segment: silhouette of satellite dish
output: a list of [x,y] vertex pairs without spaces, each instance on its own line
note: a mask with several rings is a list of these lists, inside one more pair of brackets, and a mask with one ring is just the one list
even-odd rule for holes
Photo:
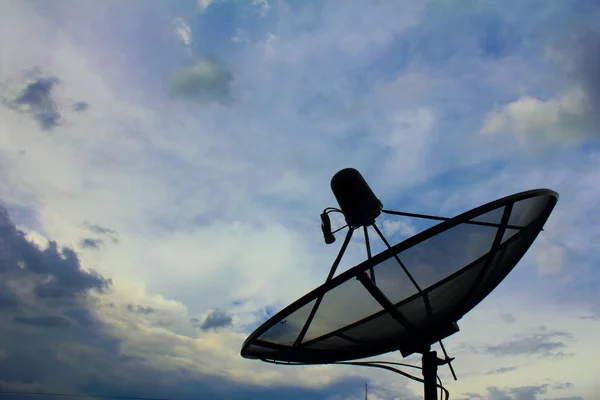
[[[332,244],[335,240],[328,214],[336,211],[344,214],[348,229],[345,239],[324,283],[279,312],[255,330],[244,343],[241,352],[242,357],[280,364],[306,365],[317,364],[350,364],[388,369],[424,383],[426,400],[437,399],[437,387],[449,394],[436,380],[438,366],[449,364],[452,374],[457,379],[441,340],[459,331],[457,322],[480,302],[502,281],[521,259],[542,229],[558,199],[558,193],[545,189],[531,190],[511,195],[478,207],[452,218],[385,210],[359,172],[350,168],[339,171],[332,179],[331,186],[340,208],[326,208],[321,216],[321,223],[326,243]],[[392,246],[374,222],[381,213],[406,217],[438,220],[442,222]],[[422,353],[423,379],[412,376],[390,365],[407,366],[406,364],[372,361],[353,361],[398,350],[404,358],[415,353]],[[365,261],[334,277],[335,273],[354,232],[362,228],[367,256]],[[387,250],[375,255],[371,254],[369,227],[385,242]],[[440,360],[430,346],[439,342],[445,358]]]

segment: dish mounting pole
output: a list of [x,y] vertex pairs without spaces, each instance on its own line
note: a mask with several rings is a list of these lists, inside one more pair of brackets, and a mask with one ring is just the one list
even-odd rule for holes
[[423,353],[422,360],[422,371],[424,382],[424,400],[437,400],[437,381],[436,383],[437,376],[438,360],[436,351],[427,350],[429,351]]

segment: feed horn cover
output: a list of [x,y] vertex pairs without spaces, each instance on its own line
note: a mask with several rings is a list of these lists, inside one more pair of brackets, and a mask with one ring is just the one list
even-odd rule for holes
[[[416,234],[327,281],[266,321],[249,336],[242,347],[241,356],[248,358],[307,364],[320,364],[364,358],[399,350],[405,358],[458,331],[457,322],[488,295],[512,270],[533,243],[557,202],[558,194],[552,190],[540,189],[515,194],[473,209]],[[347,210],[364,210],[361,205],[371,204],[371,219],[375,213],[375,198],[358,173],[349,171],[334,179],[335,193],[340,195],[340,205]],[[353,190],[363,194],[360,204],[352,203],[345,195]],[[417,285],[413,284],[404,269],[408,270]]]
[[334,175],[331,181],[331,188],[342,211],[343,211],[347,223],[350,227],[357,228],[361,226],[368,226],[374,223],[376,218],[380,213],[382,208],[382,204],[377,198],[367,183],[359,172],[351,167],[340,171]]

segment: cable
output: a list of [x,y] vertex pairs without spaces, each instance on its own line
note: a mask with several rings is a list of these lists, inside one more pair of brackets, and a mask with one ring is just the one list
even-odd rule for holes
[[154,398],[142,397],[120,396],[100,395],[88,394],[66,393],[40,392],[30,392],[22,391],[24,392],[14,391],[0,391],[0,395],[20,395],[43,396],[70,397],[87,398],[95,398],[133,400],[170,400],[165,398]]
[[345,225],[331,232],[333,234],[334,234],[348,227],[348,225]]
[[337,362],[333,364],[351,365],[356,366],[361,366],[379,368],[388,370],[397,373],[401,375],[417,382],[423,383],[424,381],[422,379],[402,371],[392,367],[386,365],[378,364],[375,362]]
[[[422,370],[422,367],[402,363],[387,361],[376,361],[366,362],[354,361],[356,362],[348,361],[342,361],[336,362],[329,363],[335,365],[345,365],[371,367],[385,369],[403,376],[420,383],[424,383],[423,379],[409,374],[396,368],[391,367],[385,364],[395,365],[407,367]],[[277,365],[292,365],[303,366],[310,365],[300,362],[284,362],[267,359],[261,359],[262,361]],[[449,400],[449,391],[443,386],[440,376],[436,375],[438,383],[436,386],[440,388],[441,393],[445,394],[445,400]],[[440,396],[441,399],[444,396]]]
[[[382,364],[394,364],[401,365],[418,369],[423,369],[420,367],[414,366],[412,365],[399,363],[379,361],[372,362],[336,362],[332,364],[341,364],[359,366],[371,367],[385,369],[403,376],[420,383],[424,383],[423,379],[409,374],[398,369]],[[436,377],[439,382],[436,386],[445,394],[445,399],[449,400],[449,392],[441,383],[441,379],[436,374]]]

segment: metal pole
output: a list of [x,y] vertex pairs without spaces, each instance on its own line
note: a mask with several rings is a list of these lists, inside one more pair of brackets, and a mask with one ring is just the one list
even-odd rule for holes
[[437,372],[438,362],[437,355],[436,351],[429,351],[424,353],[422,359],[422,371],[424,379],[424,400],[437,400]]

